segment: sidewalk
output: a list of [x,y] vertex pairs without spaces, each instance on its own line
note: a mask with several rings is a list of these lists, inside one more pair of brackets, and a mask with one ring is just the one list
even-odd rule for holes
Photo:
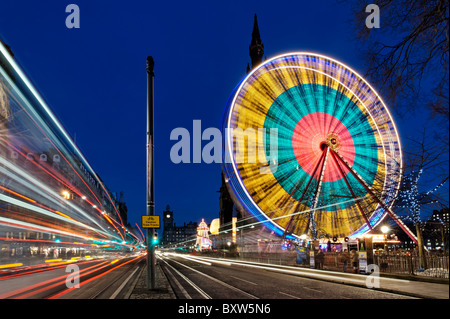
[[150,291],[148,288],[147,276],[148,278],[147,270],[147,266],[144,266],[141,271],[140,274],[134,284],[134,288],[129,295],[129,299],[177,299],[170,285],[166,276],[163,272],[158,262],[155,271],[155,283],[156,289]]
[[449,299],[449,283],[435,283],[427,281],[408,280],[384,277],[380,277],[380,290],[392,292],[398,292],[415,297],[421,298],[432,299]]

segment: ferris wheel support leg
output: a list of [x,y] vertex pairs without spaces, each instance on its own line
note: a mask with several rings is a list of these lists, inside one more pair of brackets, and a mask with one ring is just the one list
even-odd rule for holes
[[367,217],[364,213],[364,212],[360,204],[357,200],[357,198],[354,193],[351,186],[348,181],[338,161],[334,152],[331,152],[333,158],[340,171],[347,186],[358,208],[366,223],[370,230],[371,231],[373,230]]
[[[311,176],[310,177],[308,182],[299,200],[297,201],[300,203],[302,202],[307,191],[312,181],[313,180],[318,168],[319,168],[320,164],[325,156],[325,152],[323,152],[317,163]],[[284,232],[283,237],[285,236],[292,222],[293,218],[295,218],[297,222],[298,216],[291,216],[288,222]],[[296,191],[294,190],[291,194],[291,196]],[[305,228],[308,229],[308,228],[309,227]]]
[[[308,230],[309,229],[311,224],[312,224],[314,228],[315,223],[314,220],[315,216],[315,212],[317,205],[318,200],[320,193],[322,183],[328,157],[329,153],[329,147],[325,146],[324,150],[323,150],[325,154],[324,160],[322,165],[321,170],[319,177],[318,183],[316,187],[315,195],[313,201],[312,214],[311,212],[310,217],[308,220],[306,230]],[[314,234],[315,230],[311,229],[311,233],[313,234],[314,238],[315,240],[316,234]]]
[[405,225],[395,213],[391,210],[389,206],[384,203],[372,190],[362,178],[354,170],[347,162],[338,152],[333,150],[334,154],[338,156],[337,157],[346,167],[351,173],[366,190],[379,204],[397,224],[415,243],[417,246],[418,240],[414,233]]

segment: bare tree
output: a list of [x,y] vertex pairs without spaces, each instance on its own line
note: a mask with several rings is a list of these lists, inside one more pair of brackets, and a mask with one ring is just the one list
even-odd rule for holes
[[[426,106],[437,116],[448,129],[449,104],[449,0],[419,0],[415,1],[403,0],[355,0],[357,4],[354,8],[355,24],[357,31],[357,37],[361,46],[360,50],[367,67],[366,76],[377,85],[385,100],[401,114],[407,113],[409,109]],[[380,28],[368,28],[365,23],[368,15],[365,11],[366,6],[373,3],[379,7],[380,17]]]
[[[446,197],[448,190],[448,171],[442,174],[438,174],[434,171],[440,168],[441,164],[443,148],[438,143],[428,142],[424,130],[421,140],[411,140],[412,143],[407,154],[402,178],[402,182],[396,197],[395,208],[403,220],[412,222],[416,229],[416,234],[418,241],[418,248],[420,263],[423,268],[427,268],[424,246],[423,236],[422,234],[433,208],[440,207],[448,207],[448,197]],[[444,189],[444,193],[439,192]]]

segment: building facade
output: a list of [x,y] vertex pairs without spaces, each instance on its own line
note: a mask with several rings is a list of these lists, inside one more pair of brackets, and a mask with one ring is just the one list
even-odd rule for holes
[[196,242],[197,228],[198,226],[196,222],[191,221],[186,224],[185,222],[183,226],[177,226],[174,222],[174,215],[168,204],[163,212],[163,231],[161,239],[161,245],[167,246],[181,244],[188,246],[194,246]]

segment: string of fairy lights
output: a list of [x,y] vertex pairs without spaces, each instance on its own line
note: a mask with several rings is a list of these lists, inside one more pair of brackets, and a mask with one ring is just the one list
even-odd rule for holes
[[420,192],[419,188],[420,186],[420,180],[424,172],[422,168],[417,171],[412,170],[409,174],[407,174],[403,177],[402,186],[398,193],[396,206],[406,210],[408,214],[400,216],[406,221],[410,221],[415,225],[419,225],[423,224],[425,218],[422,213],[423,206],[440,203],[437,199],[433,199],[431,195],[438,191],[442,187],[446,184],[448,177],[434,187],[425,192]]

